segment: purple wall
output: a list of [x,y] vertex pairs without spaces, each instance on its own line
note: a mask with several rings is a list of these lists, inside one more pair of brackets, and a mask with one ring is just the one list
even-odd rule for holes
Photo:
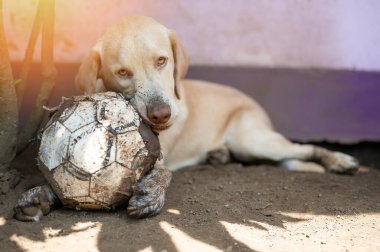
[[[315,140],[323,140],[349,142],[364,140],[380,141],[380,73],[376,72],[317,70],[271,69],[221,67],[208,67],[192,66],[188,74],[188,78],[208,80],[236,87],[257,100],[268,112],[277,130],[284,134],[291,139],[304,141]],[[70,96],[77,93],[73,84],[73,80],[78,68],[78,64],[57,64],[58,74],[57,86],[51,101],[52,106],[58,104],[61,96]],[[40,77],[38,65],[34,65],[29,84],[26,97],[25,105],[21,115],[21,121],[25,121],[31,107],[32,102],[38,90],[37,86],[40,82]],[[20,64],[14,63],[15,74],[19,70]]]

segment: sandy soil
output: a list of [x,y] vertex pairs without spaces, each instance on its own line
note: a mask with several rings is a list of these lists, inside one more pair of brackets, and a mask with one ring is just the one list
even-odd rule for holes
[[[143,220],[134,220],[127,217],[125,210],[113,213],[101,212],[78,212],[61,209],[54,211],[38,223],[23,223],[12,219],[12,208],[19,194],[24,190],[41,182],[42,178],[34,164],[35,153],[28,152],[16,162],[13,167],[20,171],[22,177],[21,181],[11,180],[0,176],[0,190],[6,190],[0,197],[0,251],[187,251],[380,251],[380,170],[363,167],[356,176],[343,176],[328,174],[288,172],[275,167],[266,165],[244,167],[238,164],[232,164],[220,167],[200,166],[183,169],[175,173],[167,198],[165,209],[159,216]],[[8,186],[3,184],[8,180]]]

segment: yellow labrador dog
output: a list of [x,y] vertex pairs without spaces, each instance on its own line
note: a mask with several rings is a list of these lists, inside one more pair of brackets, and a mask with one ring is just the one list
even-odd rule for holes
[[[136,217],[145,217],[159,213],[164,204],[166,190],[171,178],[171,171],[186,166],[193,165],[208,161],[212,163],[226,163],[231,156],[240,161],[248,162],[257,159],[266,159],[284,163],[287,168],[299,170],[308,167],[306,161],[316,161],[328,171],[339,173],[355,173],[359,165],[355,159],[347,155],[310,145],[303,145],[292,143],[273,130],[270,120],[263,109],[248,96],[232,88],[202,81],[184,80],[188,67],[188,57],[184,47],[173,32],[151,18],[145,17],[126,17],[109,27],[100,38],[80,67],[76,80],[77,85],[83,93],[91,93],[109,90],[120,92],[132,101],[142,117],[158,132],[163,154],[163,158],[146,177],[141,180],[134,195],[130,200],[128,210],[129,214]],[[51,207],[55,199],[50,189],[46,187],[32,194],[42,194]],[[31,196],[25,195],[19,202],[19,219],[28,217],[24,210]],[[49,210],[42,209],[43,213],[48,212]]]

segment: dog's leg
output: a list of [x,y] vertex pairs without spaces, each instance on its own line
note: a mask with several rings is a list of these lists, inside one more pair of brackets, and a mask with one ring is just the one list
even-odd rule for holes
[[41,185],[43,186],[38,186],[31,189],[23,193],[18,200],[17,204],[14,208],[14,217],[18,220],[23,221],[27,221],[36,222],[40,220],[43,215],[47,215],[51,210],[55,206],[59,204],[60,202],[58,198],[52,189],[49,185]]
[[138,182],[134,191],[133,195],[129,201],[129,205],[127,209],[129,215],[136,218],[140,218],[152,216],[156,215],[160,212],[164,205],[166,191],[170,183],[172,176],[172,172],[157,163],[154,168],[145,176]]
[[358,163],[356,159],[348,155],[338,152],[333,152],[323,148],[311,145],[304,145],[291,142],[278,133],[273,131],[267,124],[255,120],[253,111],[245,110],[234,116],[229,127],[229,137],[227,141],[227,145],[235,158],[248,162],[254,159],[266,159],[280,162],[293,159],[314,161],[320,163],[327,171],[337,173],[343,173],[352,174],[356,172],[358,168]]
[[323,173],[325,170],[325,168],[321,165],[317,163],[308,161],[303,161],[294,159],[291,159],[283,161],[280,164],[282,168],[283,168],[290,171],[309,172],[319,173]]

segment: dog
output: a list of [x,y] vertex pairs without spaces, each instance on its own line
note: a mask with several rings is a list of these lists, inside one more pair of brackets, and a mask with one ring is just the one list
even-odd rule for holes
[[[237,90],[230,87],[202,81],[184,79],[189,65],[188,54],[175,33],[153,19],[147,17],[135,16],[124,18],[109,27],[99,39],[79,68],[76,78],[76,86],[85,94],[107,91],[114,91],[122,93],[131,101],[141,116],[159,136],[163,157],[154,167],[137,185],[134,194],[130,200],[127,210],[130,216],[141,218],[158,214],[164,205],[166,190],[170,184],[171,172],[180,168],[207,162],[214,164],[223,164],[229,162],[231,157],[242,162],[249,162],[259,159],[275,161],[290,169],[303,170],[308,167],[308,161],[318,162],[328,172],[354,174],[358,169],[358,161],[351,156],[312,145],[292,143],[274,130],[270,120],[265,112],[254,100]],[[37,221],[59,201],[50,187],[45,185],[23,194],[16,207],[16,218],[25,221]]]

